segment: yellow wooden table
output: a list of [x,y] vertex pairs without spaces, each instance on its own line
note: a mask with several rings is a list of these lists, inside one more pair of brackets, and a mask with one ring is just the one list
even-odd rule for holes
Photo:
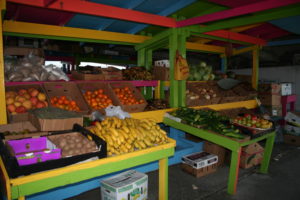
[[16,178],[9,178],[2,159],[0,159],[0,162],[2,177],[5,184],[6,195],[8,200],[13,199],[25,199],[25,196],[31,195],[49,190],[55,188],[79,182],[115,172],[137,166],[159,160],[159,200],[168,200],[168,157],[174,155],[176,140],[169,139],[169,142],[165,144],[125,154],[101,159],[84,163],[76,164],[52,170],[37,173]]

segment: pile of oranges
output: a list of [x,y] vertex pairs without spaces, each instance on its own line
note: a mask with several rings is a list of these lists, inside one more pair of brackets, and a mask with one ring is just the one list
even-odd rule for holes
[[104,93],[103,89],[97,89],[99,90],[91,91],[86,91],[84,94],[85,99],[91,108],[96,109],[103,109],[111,105],[112,105],[112,100],[105,94]]
[[134,96],[132,92],[129,87],[125,87],[123,88],[115,88],[113,89],[118,98],[123,105],[129,105],[140,104],[144,103],[144,100],[137,100]]
[[80,111],[80,110],[76,102],[67,98],[66,96],[54,96],[56,97],[52,97],[50,101],[51,101],[52,106],[67,110],[72,111]]

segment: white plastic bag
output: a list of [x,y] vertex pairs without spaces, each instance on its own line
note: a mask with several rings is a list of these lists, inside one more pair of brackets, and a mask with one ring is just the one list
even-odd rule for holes
[[122,110],[120,106],[110,106],[106,108],[105,107],[106,116],[111,117],[115,116],[121,119],[130,118],[130,117],[129,113]]

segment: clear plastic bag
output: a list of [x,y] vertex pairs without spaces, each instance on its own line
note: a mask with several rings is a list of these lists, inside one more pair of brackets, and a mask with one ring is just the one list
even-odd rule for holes
[[115,116],[121,119],[130,118],[130,117],[129,113],[122,110],[120,106],[110,106],[106,108],[105,107],[106,116],[110,117]]

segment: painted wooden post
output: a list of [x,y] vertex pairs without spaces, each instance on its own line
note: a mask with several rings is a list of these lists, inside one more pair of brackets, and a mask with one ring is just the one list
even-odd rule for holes
[[[178,105],[181,106],[185,106],[186,104],[186,80],[181,80],[179,81],[178,82]],[[183,29],[179,29],[178,40],[178,49],[181,55],[185,58],[186,58],[186,35],[187,35],[185,30]]]
[[253,61],[252,74],[252,87],[255,89],[257,89],[258,85],[258,81],[259,67],[259,49],[257,48],[253,50],[252,57]]
[[227,57],[225,55],[221,55],[221,72],[226,73],[227,69]]
[[[152,49],[148,49],[145,53],[146,56],[145,65],[146,70],[150,70],[152,66],[152,51],[153,53]],[[148,99],[152,99],[153,98],[153,94],[152,87],[144,87],[145,89],[145,97],[148,101]]]
[[4,71],[4,67],[3,50],[3,46],[2,23],[2,14],[0,17],[0,113],[0,124],[6,124],[7,122],[6,109],[5,92],[5,84]]
[[178,81],[174,79],[174,70],[176,53],[178,46],[178,30],[173,28],[172,30],[171,28],[171,33],[169,37],[169,53],[170,71],[170,86],[169,88],[170,92],[169,101],[170,107],[178,107]]

